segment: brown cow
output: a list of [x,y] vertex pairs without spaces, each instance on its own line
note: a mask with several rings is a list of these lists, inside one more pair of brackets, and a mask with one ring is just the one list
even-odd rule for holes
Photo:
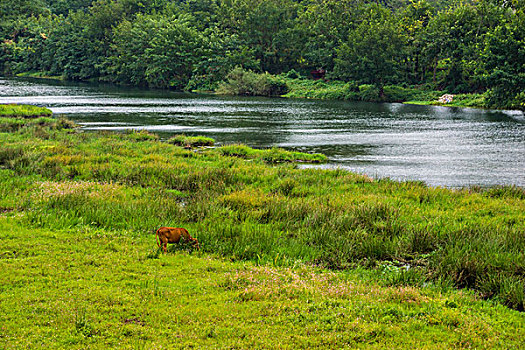
[[179,242],[183,236],[184,240],[193,242],[193,246],[199,249],[199,244],[197,238],[192,238],[187,230],[183,228],[164,227],[160,227],[156,232],[156,236],[157,236],[159,240],[158,244],[159,248],[162,247],[164,252],[167,252],[167,243],[179,243]]

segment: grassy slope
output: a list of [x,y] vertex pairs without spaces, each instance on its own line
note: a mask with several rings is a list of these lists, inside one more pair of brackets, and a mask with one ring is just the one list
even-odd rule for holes
[[357,272],[336,273],[305,266],[281,268],[242,262],[233,263],[202,253],[189,254],[172,248],[168,254],[157,257],[153,235],[139,235],[135,232],[84,228],[53,230],[26,227],[13,212],[0,216],[0,267],[2,274],[0,289],[0,339],[4,350],[34,347],[61,349],[83,348],[100,349],[114,348],[147,349],[195,347],[202,348],[389,348],[519,348],[525,333],[525,315],[487,302],[477,301],[471,296],[458,292],[440,293],[429,288],[385,287]]

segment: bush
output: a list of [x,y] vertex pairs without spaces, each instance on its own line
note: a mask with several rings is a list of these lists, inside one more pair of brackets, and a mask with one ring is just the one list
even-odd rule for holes
[[303,78],[299,72],[298,72],[294,69],[293,69],[289,71],[288,72],[283,74],[284,77],[290,79],[301,79]]
[[285,82],[276,77],[272,76],[268,73],[262,74],[255,73],[249,70],[245,70],[238,66],[227,75],[227,80],[218,86],[217,93],[221,94],[232,95],[261,96],[279,96],[288,93],[288,88]]
[[390,86],[385,86],[384,89],[385,99],[390,102],[402,102],[414,99],[416,93],[414,89],[406,88],[396,85],[392,85]]
[[379,101],[380,99],[379,94],[379,90],[375,85],[365,84],[359,86],[360,98],[362,101],[366,101],[370,102],[375,101]]

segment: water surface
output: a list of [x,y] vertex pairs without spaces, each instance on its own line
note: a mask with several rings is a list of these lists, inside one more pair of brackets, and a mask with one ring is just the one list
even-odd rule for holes
[[85,130],[106,130],[123,131],[133,129],[144,129],[158,133],[164,138],[180,133],[213,137],[221,144],[241,142],[256,147],[276,146],[308,152],[320,152],[329,156],[330,162],[322,167],[339,167],[376,177],[388,177],[400,180],[421,180],[433,186],[461,187],[473,185],[488,186],[509,184],[525,186],[525,117],[521,111],[490,111],[475,109],[407,105],[392,103],[366,103],[269,98],[246,98],[200,95],[90,84],[78,84],[26,79],[0,79],[0,103],[24,103],[46,106],[56,114],[63,115],[81,124]]

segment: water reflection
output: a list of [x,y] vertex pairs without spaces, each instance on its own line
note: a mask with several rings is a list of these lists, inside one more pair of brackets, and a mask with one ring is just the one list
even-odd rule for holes
[[488,186],[502,184],[513,184],[525,186],[525,119],[521,111],[506,112],[459,108],[380,103],[359,103],[349,102],[226,97],[188,94],[165,91],[124,88],[106,85],[78,84],[17,79],[0,79],[0,103],[27,103],[48,106],[57,114],[62,114],[82,124],[85,130],[116,130],[144,129],[159,133],[165,139],[176,133],[214,137],[219,143],[243,143],[259,147],[279,146],[309,152],[322,152],[330,157],[330,163],[322,167],[339,167],[376,176],[407,180],[422,180],[432,185],[455,187],[474,185]]

